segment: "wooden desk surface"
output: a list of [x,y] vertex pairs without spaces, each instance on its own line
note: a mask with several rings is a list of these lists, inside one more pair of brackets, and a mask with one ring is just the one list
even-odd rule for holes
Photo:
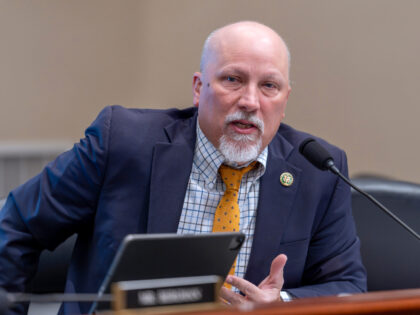
[[277,314],[286,315],[345,314],[420,314],[420,289],[408,289],[410,290],[386,291],[376,292],[339,297],[330,297],[308,298],[296,300],[287,303],[279,302],[262,305],[255,305],[250,308],[237,308],[219,307],[215,309],[206,310],[194,308],[190,309],[183,306],[176,311],[178,308],[162,309],[158,312],[131,311],[110,312],[109,314],[128,315],[159,314],[189,314],[212,315],[227,315],[238,314],[261,315],[272,315]]

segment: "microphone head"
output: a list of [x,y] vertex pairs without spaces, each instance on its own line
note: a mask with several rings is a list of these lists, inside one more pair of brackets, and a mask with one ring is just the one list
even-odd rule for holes
[[334,165],[333,161],[334,161],[330,153],[313,138],[307,138],[300,144],[299,148],[299,152],[311,163],[318,168],[322,170],[328,170]]

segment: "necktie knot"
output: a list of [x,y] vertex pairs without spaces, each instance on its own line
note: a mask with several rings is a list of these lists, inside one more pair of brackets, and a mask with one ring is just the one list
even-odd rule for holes
[[222,164],[219,169],[219,174],[220,174],[223,181],[226,186],[226,190],[233,190],[237,192],[239,191],[240,184],[243,176],[255,167],[256,163],[257,162],[252,162],[251,164],[246,167],[240,169],[236,169],[226,165]]

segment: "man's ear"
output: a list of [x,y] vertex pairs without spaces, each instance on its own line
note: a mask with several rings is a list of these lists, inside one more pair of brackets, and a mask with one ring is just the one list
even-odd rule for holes
[[292,87],[290,85],[289,83],[289,85],[287,95],[287,101],[289,97],[292,90]]
[[291,91],[291,87],[289,86],[286,92],[287,93],[285,97],[285,98],[280,105],[280,113],[281,117],[280,122],[284,119],[286,115],[285,114],[288,101],[288,99],[290,95]]
[[282,119],[286,118],[285,117],[285,113],[286,107],[288,100],[289,97],[292,89],[290,85],[289,85],[286,98],[284,105],[283,113],[282,115]]
[[202,84],[203,84],[201,80],[202,76],[202,73],[198,72],[195,72],[193,76],[193,103],[195,107],[197,107],[199,106],[199,102]]

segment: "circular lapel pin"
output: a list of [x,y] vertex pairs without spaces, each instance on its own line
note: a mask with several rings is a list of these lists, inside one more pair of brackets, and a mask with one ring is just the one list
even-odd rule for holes
[[280,181],[282,185],[288,187],[292,185],[294,180],[293,176],[292,174],[288,172],[285,172],[280,175]]

